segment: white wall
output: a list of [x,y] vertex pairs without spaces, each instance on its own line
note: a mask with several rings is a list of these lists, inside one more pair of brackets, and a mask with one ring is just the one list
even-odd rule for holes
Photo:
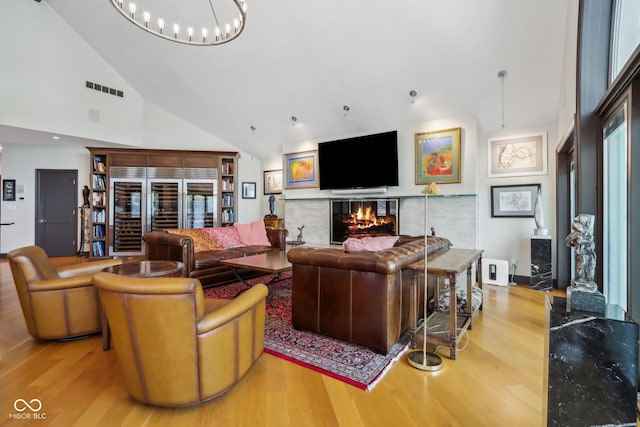
[[[24,1],[3,1],[0,25],[5,35],[0,41],[0,55],[3,64],[0,68],[0,124],[100,140],[136,145],[142,141],[142,129],[143,101],[139,94],[44,2]],[[85,88],[85,81],[96,82],[125,91],[123,98]],[[98,121],[89,120],[90,109],[99,115]]]
[[[236,186],[236,190],[238,205],[238,213],[237,222],[243,223],[247,223],[263,217],[268,211],[268,206],[266,212],[262,208],[261,203],[262,185],[261,161],[245,153],[241,153],[237,172],[238,180]],[[242,199],[242,192],[241,184],[244,182],[252,182],[256,183],[256,199]]]
[[75,145],[66,145],[58,143],[47,145],[19,144],[3,144],[3,179],[16,179],[16,202],[0,201],[2,222],[14,222],[14,225],[1,227],[0,253],[6,253],[15,248],[23,246],[33,245],[35,240],[35,169],[77,169],[79,181],[77,198],[79,205],[83,199],[82,192],[83,185],[88,185],[89,167],[89,152],[83,147]]
[[[484,256],[496,259],[517,259],[517,266],[516,275],[531,276],[531,258],[530,241],[535,225],[534,218],[491,218],[491,196],[490,187],[501,185],[541,184],[545,225],[553,240],[552,251],[555,255],[555,179],[556,173],[554,148],[558,139],[555,123],[545,127],[503,131],[489,134],[482,140],[478,142],[478,180],[480,212],[480,240],[481,248],[485,250]],[[531,133],[547,133],[547,165],[548,173],[544,175],[518,177],[488,178],[487,139]]]

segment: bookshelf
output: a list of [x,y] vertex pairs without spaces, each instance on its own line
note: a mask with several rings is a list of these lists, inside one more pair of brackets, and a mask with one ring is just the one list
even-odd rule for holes
[[221,157],[220,162],[220,213],[219,217],[221,226],[231,226],[236,220],[236,202],[235,183],[237,161],[235,157]]
[[107,154],[92,151],[90,156],[91,162],[90,168],[91,172],[90,176],[91,188],[90,202],[91,216],[90,214],[91,224],[90,228],[91,232],[89,253],[90,257],[108,257],[107,232],[108,199],[107,186]]

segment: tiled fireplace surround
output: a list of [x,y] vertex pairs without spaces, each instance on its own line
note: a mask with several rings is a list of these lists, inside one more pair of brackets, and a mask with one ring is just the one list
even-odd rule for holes
[[[453,196],[429,196],[428,203],[428,228],[434,227],[437,235],[448,238],[456,248],[477,248],[479,244],[478,213],[478,197],[474,195],[455,195]],[[304,225],[303,234],[303,239],[308,245],[329,246],[330,238],[330,211],[331,199],[327,198],[317,199],[292,199],[285,199],[285,221],[286,227],[289,231],[289,239],[294,240],[298,233],[298,227]],[[400,200],[399,217],[399,233],[406,235],[425,235],[424,215],[425,200],[422,196],[399,197],[388,197]],[[387,197],[375,197],[367,196],[362,199],[384,199]],[[348,197],[352,200],[357,197]]]

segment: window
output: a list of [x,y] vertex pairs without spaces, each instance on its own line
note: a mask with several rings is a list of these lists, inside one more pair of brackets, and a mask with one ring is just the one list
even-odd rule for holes
[[640,43],[640,1],[636,0],[617,0],[615,3],[613,28],[612,35],[611,58],[611,69],[610,82],[613,82]]
[[603,250],[603,288],[608,303],[618,305],[627,311],[627,252],[628,242],[627,238],[628,210],[627,192],[628,178],[628,157],[627,106],[626,102],[605,120],[603,132],[603,187],[604,191],[603,222],[604,245]]

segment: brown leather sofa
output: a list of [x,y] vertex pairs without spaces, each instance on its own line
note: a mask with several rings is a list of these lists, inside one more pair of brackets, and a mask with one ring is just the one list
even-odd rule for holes
[[99,292],[111,330],[115,353],[123,375],[124,386],[133,399],[155,406],[175,407],[191,405],[211,399],[227,391],[244,376],[263,352],[264,341],[266,285],[255,285],[232,300],[205,299],[201,285],[197,280],[184,278],[133,278],[106,273],[96,274],[94,280]]
[[[220,260],[235,258],[265,253],[274,250],[284,251],[286,247],[287,230],[282,228],[266,228],[267,236],[272,246],[257,246],[257,245],[238,247],[230,249],[218,249],[195,252],[192,237],[161,231],[156,231],[145,234],[143,238],[146,245],[146,259],[151,260],[170,260],[183,262],[185,266],[185,276],[199,280],[204,288],[237,281],[237,278],[229,267],[220,264]],[[239,269],[238,274],[243,278],[256,277],[265,273]]]
[[[401,238],[396,247],[376,252],[367,251],[346,253],[339,249],[315,249],[301,246],[288,251],[288,259],[293,265],[292,306],[292,323],[295,328],[307,330],[369,347],[377,352],[386,354],[409,327],[409,273],[405,266],[424,258],[424,237],[414,238]],[[428,254],[449,249],[451,244],[448,239],[428,236]]]
[[24,317],[30,334],[37,339],[50,340],[76,338],[100,332],[101,328],[98,295],[92,281],[93,275],[104,268],[121,263],[121,260],[109,259],[79,263],[67,266],[53,267],[45,251],[40,246],[30,246],[13,250],[7,255]]

